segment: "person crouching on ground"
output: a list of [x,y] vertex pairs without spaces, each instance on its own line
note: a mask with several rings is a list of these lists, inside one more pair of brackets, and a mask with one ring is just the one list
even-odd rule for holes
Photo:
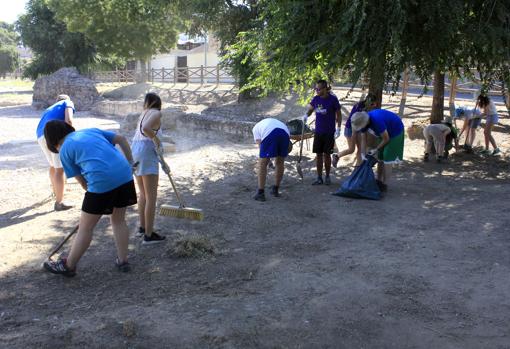
[[429,161],[430,155],[432,151],[433,145],[436,153],[436,162],[440,163],[446,158],[448,153],[447,144],[449,143],[451,149],[452,138],[455,142],[455,146],[457,149],[458,145],[456,130],[453,128],[451,118],[445,118],[442,124],[431,124],[424,128],[423,133],[425,140],[425,148],[424,161]]
[[[306,123],[308,117],[315,111],[316,116],[315,125],[315,131],[313,143],[313,151],[316,155],[317,178],[311,185],[331,184],[330,176],[331,161],[331,157],[335,144],[335,139],[340,135],[341,125],[341,107],[337,97],[329,92],[331,89],[325,80],[318,80],[315,89],[317,95],[311,100],[306,113],[303,117],[303,122]],[[323,165],[325,169],[325,177],[324,182],[322,177]]]
[[368,93],[365,99],[355,104],[352,108],[349,116],[344,126],[344,135],[347,141],[348,149],[342,151],[338,153],[333,155],[333,166],[335,167],[340,158],[352,154],[356,151],[356,162],[355,166],[359,166],[362,162],[361,151],[361,137],[357,133],[352,131],[351,120],[353,114],[357,112],[364,111],[369,111],[375,108],[377,104],[376,97],[373,93]]
[[387,191],[387,184],[392,172],[392,165],[403,161],[404,141],[404,126],[399,116],[392,112],[382,109],[377,109],[367,112],[358,112],[353,115],[351,119],[352,130],[361,133],[361,144],[362,154],[365,154],[367,141],[367,131],[379,138],[379,143],[376,147],[367,152],[368,155],[376,156],[378,158],[377,173],[377,182],[381,191]]
[[48,149],[44,135],[44,130],[46,123],[52,120],[59,120],[64,121],[72,127],[73,121],[74,105],[69,96],[64,94],[57,96],[57,102],[46,109],[43,114],[37,126],[36,134],[38,142],[50,166],[49,171],[49,175],[55,200],[54,207],[54,211],[61,211],[69,209],[73,207],[63,203],[64,188],[65,182],[64,177],[64,173],[60,159],[58,155],[53,153]]
[[[128,142],[124,137],[111,132],[93,128],[76,131],[73,127],[63,121],[51,121],[46,124],[44,132],[48,149],[54,153],[59,153],[65,174],[69,178],[75,177],[86,192],[83,200],[78,232],[74,240],[69,254],[66,258],[62,257],[55,261],[48,261],[44,263],[44,268],[49,272],[70,277],[75,275],[77,264],[90,245],[94,228],[103,214],[111,215],[111,221],[117,252],[116,266],[121,271],[129,271],[128,254],[129,231],[126,223],[125,216],[127,206],[135,205],[137,201],[132,172],[132,155]],[[114,147],[117,143],[125,154],[123,155]]]
[[154,232],[154,225],[159,175],[159,163],[157,151],[162,151],[162,146],[157,136],[161,126],[161,109],[162,103],[160,97],[154,93],[149,93],[145,95],[144,110],[141,114],[137,123],[137,127],[132,142],[132,149],[134,161],[138,163],[135,173],[135,178],[138,185],[139,194],[138,207],[140,225],[136,233],[139,237],[143,236],[142,245],[149,245],[164,242],[166,237]]
[[284,170],[284,159],[288,155],[290,143],[290,133],[286,125],[281,121],[271,118],[266,118],[257,123],[253,128],[252,132],[254,137],[254,141],[259,145],[258,176],[258,191],[252,198],[258,201],[265,201],[265,188],[267,172],[267,167],[271,158],[275,158],[276,169],[275,170],[275,183],[271,189],[271,196],[280,197],[279,188],[283,176]]

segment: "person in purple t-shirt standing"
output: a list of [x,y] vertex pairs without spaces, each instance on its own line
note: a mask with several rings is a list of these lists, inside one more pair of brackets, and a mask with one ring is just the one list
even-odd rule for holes
[[[303,117],[305,124],[307,119],[314,111],[316,115],[314,140],[313,141],[313,151],[316,155],[317,178],[311,185],[332,184],[329,176],[331,165],[331,157],[335,144],[335,137],[340,136],[341,120],[341,108],[337,97],[330,93],[330,88],[325,80],[318,80],[316,84],[316,96],[311,100],[306,113]],[[325,167],[325,177],[324,182],[322,177],[323,167]]]

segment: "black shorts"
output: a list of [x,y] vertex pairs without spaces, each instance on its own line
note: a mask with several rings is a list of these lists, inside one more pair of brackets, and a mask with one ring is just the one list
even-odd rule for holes
[[319,154],[324,153],[328,154],[332,154],[335,144],[335,142],[334,133],[329,133],[325,134],[316,134],[314,135],[313,146],[312,151],[313,149],[313,153]]
[[90,214],[103,215],[112,214],[114,208],[121,208],[133,205],[137,203],[137,198],[135,186],[133,180],[132,180],[110,191],[103,193],[96,193],[86,192],[82,205],[82,211]]

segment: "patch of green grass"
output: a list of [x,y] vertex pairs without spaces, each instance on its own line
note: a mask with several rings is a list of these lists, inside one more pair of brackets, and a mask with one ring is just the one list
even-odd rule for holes
[[29,80],[13,79],[0,79],[0,89],[5,90],[7,89],[12,90],[32,90],[33,85],[34,81]]

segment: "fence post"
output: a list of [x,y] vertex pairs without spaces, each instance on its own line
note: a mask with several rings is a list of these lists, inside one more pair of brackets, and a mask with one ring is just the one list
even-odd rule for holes
[[204,67],[205,66],[201,65],[200,76],[200,80],[202,86],[204,83]]
[[220,72],[219,65],[216,65],[216,85],[219,85],[220,81]]
[[161,77],[163,84],[165,80],[165,78],[164,80],[165,70],[163,66],[161,69]]
[[404,115],[405,106],[409,83],[409,68],[406,68],[404,71],[403,83],[402,94],[401,100],[399,108],[399,116],[402,118]]
[[450,116],[453,118],[455,115],[455,101],[457,89],[457,77],[454,73],[450,73],[450,87],[449,106]]
[[177,82],[177,80],[178,70],[177,65],[174,65],[174,86]]

